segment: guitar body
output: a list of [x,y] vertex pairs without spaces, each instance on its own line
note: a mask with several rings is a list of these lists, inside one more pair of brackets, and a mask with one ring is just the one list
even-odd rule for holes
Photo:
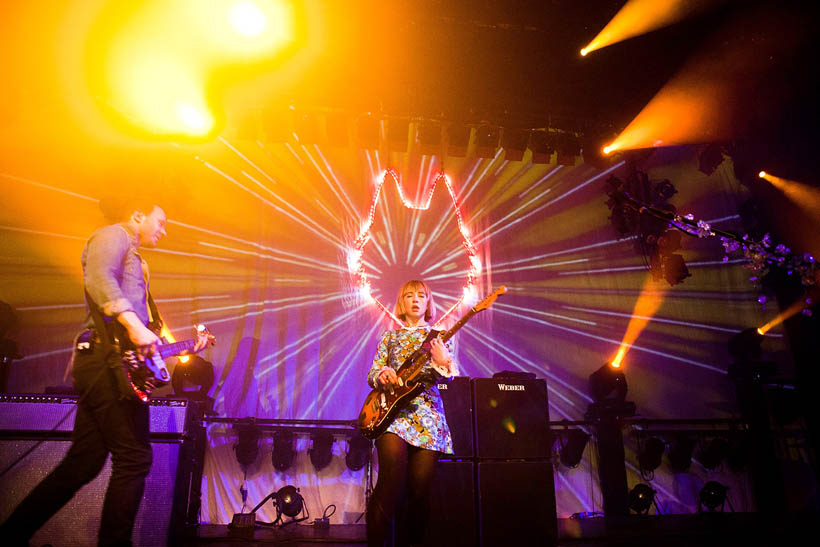
[[210,343],[214,344],[214,338],[203,325],[197,325],[197,338],[180,342],[158,344],[155,349],[150,355],[144,356],[131,342],[124,328],[116,325],[112,341],[114,348],[120,355],[118,362],[111,365],[114,371],[123,394],[130,398],[135,398],[141,402],[147,403],[152,392],[156,389],[168,384],[172,378],[164,360],[170,357],[193,350],[199,339],[204,338]]
[[370,439],[378,438],[390,425],[398,412],[408,405],[412,399],[418,395],[425,389],[426,385],[417,379],[423,367],[430,359],[430,341],[438,335],[439,331],[431,330],[420,349],[407,358],[397,371],[399,383],[391,388],[377,387],[370,392],[365,400],[358,418],[357,424],[363,436]]
[[142,402],[147,402],[152,392],[157,388],[168,384],[171,378],[170,374],[159,352],[155,352],[143,360],[139,359],[138,351],[134,349],[122,351],[120,362],[123,373],[134,395]]

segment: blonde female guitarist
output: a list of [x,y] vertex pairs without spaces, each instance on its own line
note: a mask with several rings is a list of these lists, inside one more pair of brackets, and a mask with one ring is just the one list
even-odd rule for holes
[[[367,525],[368,545],[383,546],[402,491],[406,492],[410,514],[410,545],[422,543],[429,511],[428,495],[436,463],[441,453],[452,454],[453,450],[450,432],[445,416],[442,400],[435,381],[439,374],[451,377],[459,373],[447,345],[437,337],[430,340],[430,364],[421,376],[428,376],[429,385],[398,413],[384,432],[376,441],[379,465],[378,480],[367,510]],[[401,380],[396,371],[406,359],[420,348],[430,333],[434,310],[432,293],[425,282],[414,279],[404,284],[398,294],[394,314],[406,324],[399,329],[384,332],[367,379],[371,387],[387,391],[395,390]],[[439,373],[433,372],[433,365]]]

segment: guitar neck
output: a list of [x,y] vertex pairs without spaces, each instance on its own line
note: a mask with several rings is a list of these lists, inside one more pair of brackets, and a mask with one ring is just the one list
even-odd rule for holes
[[453,327],[448,330],[440,336],[443,342],[446,342],[478,312],[472,307],[466,314],[453,325]]
[[192,351],[196,344],[196,339],[184,340],[186,341],[175,342],[158,346],[158,351],[163,360],[170,357],[178,355],[186,351]]

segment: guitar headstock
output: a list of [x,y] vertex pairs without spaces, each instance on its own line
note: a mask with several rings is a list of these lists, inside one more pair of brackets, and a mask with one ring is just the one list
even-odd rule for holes
[[206,326],[202,324],[195,325],[196,335],[198,341],[204,341],[205,345],[215,345],[215,336],[212,334],[210,332]]
[[500,295],[507,293],[507,287],[502,285],[496,289],[475,305],[472,309],[476,312],[485,310],[491,306]]

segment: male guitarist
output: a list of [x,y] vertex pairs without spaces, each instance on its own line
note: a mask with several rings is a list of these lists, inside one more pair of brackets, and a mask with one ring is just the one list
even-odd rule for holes
[[[110,452],[112,456],[112,473],[103,504],[101,523],[98,536],[99,545],[131,545],[132,530],[152,461],[152,451],[149,439],[149,406],[124,393],[118,355],[108,341],[118,327],[124,331],[143,359],[153,354],[159,341],[157,335],[148,328],[151,312],[149,308],[147,265],[138,252],[141,246],[154,247],[165,234],[166,213],[151,200],[137,198],[112,208],[109,202],[100,202],[109,220],[121,221],[98,229],[87,242],[81,258],[89,317],[86,330],[76,338],[73,356],[73,381],[79,395],[71,446],[62,462],[25,498],[0,529],[5,544],[24,544],[52,516],[71,499],[76,491],[99,474]],[[200,339],[193,351],[200,351],[207,343]]]
[[[404,408],[399,412],[386,430],[376,441],[379,464],[378,480],[368,506],[366,518],[368,545],[381,547],[384,543],[402,491],[406,492],[412,525],[409,532],[410,545],[422,543],[429,512],[429,490],[440,453],[453,454],[451,435],[444,412],[443,403],[430,364],[449,377],[459,374],[448,347],[436,336],[430,342],[431,363],[425,366],[422,379],[429,385]],[[404,284],[398,294],[394,315],[405,323],[401,329],[384,332],[368,376],[369,385],[385,390],[395,389],[400,379],[396,372],[403,362],[421,347],[430,333],[435,308],[431,291],[424,281],[414,280]]]

